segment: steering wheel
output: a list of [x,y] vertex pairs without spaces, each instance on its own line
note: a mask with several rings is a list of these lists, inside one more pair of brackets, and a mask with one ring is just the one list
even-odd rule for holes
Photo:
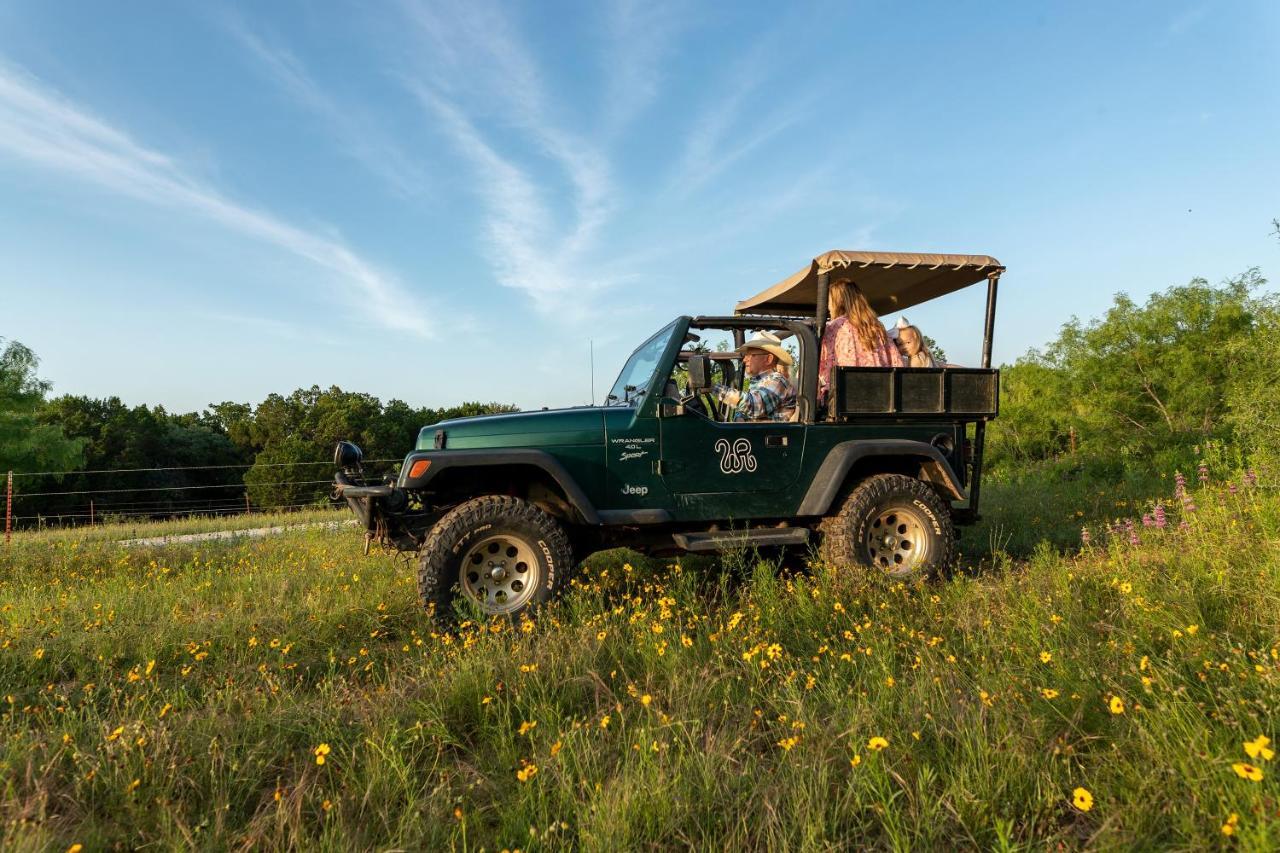
[[683,396],[681,402],[685,409],[702,415],[713,421],[720,422],[722,418],[722,404],[718,399],[709,394]]

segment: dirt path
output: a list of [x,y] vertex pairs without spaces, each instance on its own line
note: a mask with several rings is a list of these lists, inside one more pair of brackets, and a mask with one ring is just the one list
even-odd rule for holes
[[157,537],[117,540],[117,544],[128,547],[139,546],[149,546],[206,541],[244,537],[249,538],[259,538],[297,530],[321,528],[334,530],[357,523],[354,518],[343,522],[322,522],[233,530],[205,532],[201,533],[167,535]]

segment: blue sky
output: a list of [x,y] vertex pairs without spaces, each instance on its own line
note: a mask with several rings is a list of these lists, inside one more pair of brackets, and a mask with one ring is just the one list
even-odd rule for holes
[[[941,3],[381,2],[58,4],[0,1],[0,335],[32,346],[56,392],[108,396],[184,411],[322,384],[433,406],[480,398],[537,407],[589,401],[588,339],[594,339],[598,395],[642,338],[679,313],[721,313],[831,248],[987,253],[1005,262],[995,354],[1003,362],[1047,341],[1071,315],[1097,316],[1119,289],[1139,298],[1199,275],[1215,282],[1254,266],[1280,282],[1280,243],[1268,233],[1280,207],[1280,5],[1275,2]],[[975,290],[910,312],[955,360],[976,363],[981,339],[981,295]]]

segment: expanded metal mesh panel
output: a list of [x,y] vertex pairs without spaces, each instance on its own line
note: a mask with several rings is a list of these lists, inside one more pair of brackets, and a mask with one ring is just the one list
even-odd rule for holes
[[893,390],[894,392],[893,372],[892,368],[859,368],[857,369],[839,369],[837,385],[837,410],[843,414],[892,412],[894,407]]
[[928,414],[945,412],[944,372],[940,369],[915,369],[897,371],[898,391],[898,412]]
[[924,369],[898,368],[838,368],[835,377],[834,415],[838,417],[875,414],[899,416],[970,416],[982,418],[994,417],[998,410],[998,371],[966,368]]
[[948,372],[950,388],[949,410],[954,413],[996,415],[998,399],[998,372],[979,370],[953,370]]

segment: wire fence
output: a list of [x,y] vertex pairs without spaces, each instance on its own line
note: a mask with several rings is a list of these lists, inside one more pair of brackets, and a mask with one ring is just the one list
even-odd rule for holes
[[[248,483],[194,484],[88,489],[58,489],[30,492],[19,490],[13,481],[26,477],[63,477],[71,475],[114,475],[229,470],[246,470],[252,468],[297,468],[307,466],[334,466],[331,460],[312,462],[267,463],[98,469],[63,471],[10,472],[5,481],[5,542],[14,527],[44,527],[83,526],[106,523],[119,519],[138,520],[142,519],[159,520],[197,516],[233,516],[285,512],[323,506],[321,499],[308,501],[253,502],[249,491],[255,488],[316,487],[333,483],[333,479],[284,479]],[[66,499],[80,497],[69,506],[22,512],[23,503],[54,498]],[[365,460],[364,465],[380,465],[403,462],[398,458]],[[209,492],[209,498],[173,493]]]

